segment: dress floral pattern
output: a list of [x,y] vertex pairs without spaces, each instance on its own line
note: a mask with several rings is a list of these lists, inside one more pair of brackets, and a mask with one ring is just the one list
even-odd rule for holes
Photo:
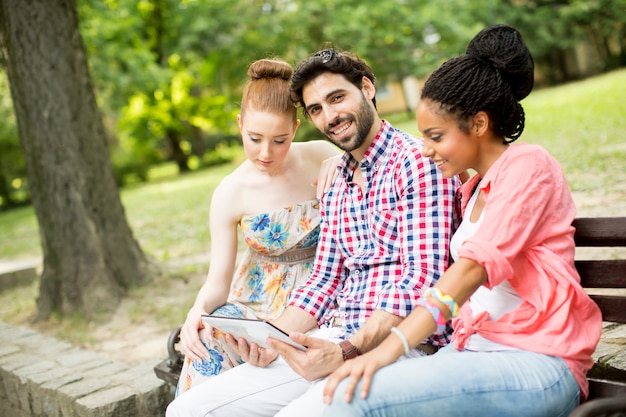
[[[284,309],[290,292],[295,287],[303,284],[308,277],[312,266],[319,234],[319,205],[317,200],[311,200],[272,212],[243,217],[240,223],[241,232],[245,240],[247,248],[239,263],[232,281],[228,303],[215,310],[212,315],[257,319],[272,319],[280,315]],[[215,328],[212,337],[201,333],[201,338],[212,359],[195,362],[185,359],[176,392],[179,395],[211,377],[240,364],[243,360],[225,343],[222,332]]]

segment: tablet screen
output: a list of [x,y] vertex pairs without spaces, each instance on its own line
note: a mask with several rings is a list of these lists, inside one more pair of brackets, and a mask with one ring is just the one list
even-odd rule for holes
[[253,342],[262,347],[271,348],[266,342],[267,338],[270,337],[280,340],[302,351],[306,351],[306,347],[297,343],[290,339],[286,333],[267,321],[228,317],[203,315],[202,318],[206,323],[224,333],[229,333],[236,338],[244,337],[249,343]]

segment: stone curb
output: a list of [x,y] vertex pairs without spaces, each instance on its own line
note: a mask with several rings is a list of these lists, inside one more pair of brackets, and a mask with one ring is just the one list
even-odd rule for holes
[[164,416],[165,407],[173,398],[172,390],[167,384],[156,377],[152,369],[157,361],[134,366],[110,360],[98,354],[75,347],[70,344],[39,333],[29,328],[10,325],[0,321],[0,394],[1,414],[14,417],[44,416],[49,417],[146,417]]
[[12,261],[0,260],[0,291],[19,286],[30,285],[39,275],[39,270],[41,267],[41,259],[21,259],[23,260]]

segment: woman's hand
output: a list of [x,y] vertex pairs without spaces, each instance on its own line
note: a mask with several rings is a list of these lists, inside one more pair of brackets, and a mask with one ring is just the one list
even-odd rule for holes
[[326,193],[329,191],[332,184],[338,175],[337,167],[341,159],[342,155],[341,154],[328,158],[323,161],[318,175],[317,179],[313,181],[312,185],[317,187],[316,193],[316,197],[319,199]]
[[386,353],[384,349],[377,348],[367,353],[350,360],[345,361],[342,366],[335,371],[329,376],[325,386],[323,394],[324,401],[327,405],[331,403],[337,387],[342,380],[348,378],[348,380],[344,394],[344,400],[349,403],[353,398],[355,389],[358,383],[362,380],[362,385],[360,393],[360,398],[365,398],[368,396],[372,378],[375,372],[379,369],[395,361],[396,357],[392,354]]
[[266,367],[277,358],[278,354],[277,352],[271,349],[267,349],[259,346],[255,343],[248,344],[247,340],[243,338],[236,339],[230,334],[225,334],[224,338],[228,345],[238,353],[243,361],[254,366],[262,367]]
[[194,361],[200,361],[203,359],[210,359],[209,353],[202,343],[201,341],[201,337],[207,340],[207,341],[211,339],[212,329],[210,326],[206,327],[201,316],[206,313],[203,311],[194,307],[189,312],[180,332],[180,347],[183,354]]

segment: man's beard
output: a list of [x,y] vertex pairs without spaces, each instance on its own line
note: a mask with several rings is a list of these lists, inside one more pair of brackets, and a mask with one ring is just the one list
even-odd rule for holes
[[376,116],[366,97],[362,93],[362,97],[361,105],[356,113],[356,117],[351,115],[337,120],[333,125],[335,126],[349,119],[357,127],[356,135],[351,137],[346,141],[339,142],[334,140],[330,131],[331,127],[327,127],[324,133],[328,140],[346,152],[350,152],[362,146],[374,123]]

